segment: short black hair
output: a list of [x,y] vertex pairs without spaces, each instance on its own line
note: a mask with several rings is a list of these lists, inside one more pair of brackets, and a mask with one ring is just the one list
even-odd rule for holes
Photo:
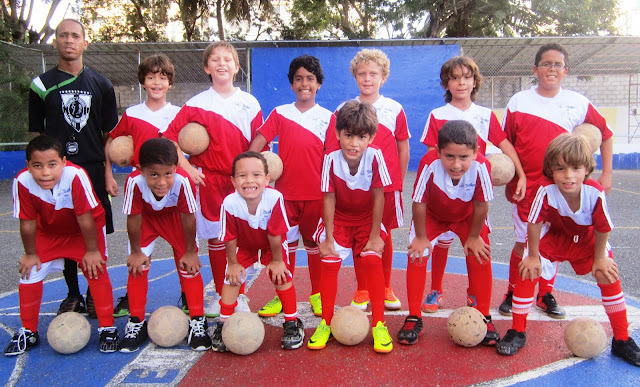
[[554,50],[560,52],[564,57],[565,66],[568,66],[569,58],[569,54],[567,50],[561,44],[553,42],[554,43],[548,43],[540,47],[537,52],[535,57],[534,64],[536,67],[538,66],[542,56],[545,52]]
[[377,114],[374,107],[368,103],[361,102],[357,100],[350,100],[345,103],[336,114],[336,128],[338,132],[345,130],[354,135],[358,136],[363,134],[367,134],[373,136],[376,134],[378,126]]
[[253,151],[246,151],[241,153],[234,158],[232,166],[232,176],[235,177],[236,171],[236,165],[239,160],[247,158],[254,158],[258,159],[262,162],[264,167],[265,175],[269,173],[267,160],[261,153]]
[[476,151],[478,147],[477,133],[472,124],[464,120],[450,120],[445,123],[438,132],[438,149],[442,149],[452,143],[460,145],[464,145],[473,150]]
[[318,84],[322,84],[324,79],[323,71],[319,59],[313,56],[308,55],[304,54],[294,59],[290,64],[288,75],[288,77],[290,84],[293,84],[295,74],[299,68],[304,67],[308,71],[314,74],[318,83]]
[[170,140],[166,138],[153,138],[144,142],[140,148],[139,153],[139,163],[141,168],[156,164],[159,165],[171,166],[178,165],[178,153],[175,144]]
[[71,18],[66,18],[62,20],[61,20],[56,27],[54,32],[54,36],[57,38],[59,30],[60,27],[62,23],[67,22],[67,21],[75,23],[81,27],[82,34],[83,38],[86,38],[86,33],[84,24],[78,20]]
[[57,138],[46,135],[41,135],[32,139],[28,144],[25,151],[26,155],[26,160],[29,162],[34,151],[43,151],[52,150],[56,151],[61,159],[65,157],[65,150],[61,142]]

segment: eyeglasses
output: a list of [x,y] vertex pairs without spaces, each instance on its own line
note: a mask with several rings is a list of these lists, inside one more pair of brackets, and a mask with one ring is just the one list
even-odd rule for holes
[[567,67],[562,63],[554,63],[546,62],[538,65],[538,67],[542,68],[546,70],[553,68],[556,70],[561,70]]

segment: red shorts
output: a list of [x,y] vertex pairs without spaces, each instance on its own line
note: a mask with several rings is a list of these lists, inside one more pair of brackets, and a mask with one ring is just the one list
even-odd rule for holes
[[[545,258],[553,262],[561,262],[568,261],[577,275],[584,275],[590,273],[593,267],[595,242],[593,229],[589,229],[589,232],[579,236],[561,235],[548,233],[541,238],[540,243],[540,255]],[[614,258],[612,252],[607,242],[607,253],[610,258]]]
[[[36,251],[42,263],[48,262],[60,258],[66,258],[81,263],[86,251],[86,245],[82,234],[70,235],[55,235],[43,233],[38,231],[36,234]],[[96,230],[97,236],[97,244],[98,250],[101,254],[104,260],[107,261],[106,248],[105,227]]]
[[149,257],[153,250],[153,243],[160,236],[169,243],[173,249],[175,259],[178,260],[184,255],[186,248],[186,244],[180,213],[176,213],[170,214],[149,216],[143,216],[142,220],[140,244],[143,251]]
[[[263,265],[268,265],[272,260],[272,251],[269,249],[256,250],[243,248],[238,247],[236,254],[238,262],[246,269],[253,265],[254,263],[259,262]],[[291,270],[288,256],[288,245],[286,241],[281,244],[281,254],[287,270]],[[292,279],[291,275],[287,275],[287,282],[291,282]]]
[[[334,248],[343,260],[347,258],[350,252],[352,253],[354,258],[360,255],[363,249],[368,242],[371,231],[371,224],[348,226],[334,224],[334,230],[333,234],[334,240]],[[314,235],[314,239],[318,244],[326,239],[326,234],[323,221],[318,226],[315,234]],[[380,232],[380,236],[383,241],[387,238],[387,233],[384,225],[381,223]]]
[[199,200],[199,208],[204,218],[210,221],[216,222],[220,220],[220,210],[224,198],[235,191],[229,175],[223,175],[213,171],[202,168],[197,168],[205,175],[204,182],[207,186],[199,185],[197,186],[196,190]]
[[301,235],[303,239],[311,241],[313,240],[313,235],[317,227],[323,211],[323,199],[319,199],[317,200],[300,201],[294,200],[285,200],[284,203],[290,228],[290,230],[287,234],[287,239],[290,243],[297,242]]
[[401,191],[394,191],[390,192],[384,192],[384,207],[382,221],[387,231],[398,228],[403,226],[403,204],[402,200]]
[[[436,221],[427,216],[426,227],[427,238],[432,242],[444,232],[451,231],[457,235],[464,246],[468,237],[471,226],[472,219],[471,215],[461,222],[455,223],[444,223]],[[485,221],[481,230],[480,235],[484,242],[490,244],[488,236],[491,230],[490,229]]]

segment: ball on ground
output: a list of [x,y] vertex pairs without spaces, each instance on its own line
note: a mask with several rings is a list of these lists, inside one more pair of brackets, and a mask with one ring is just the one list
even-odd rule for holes
[[86,346],[91,336],[91,326],[85,317],[78,313],[74,312],[67,312],[59,315],[54,318],[49,325],[47,332],[47,339],[51,347],[57,352],[63,354],[71,354],[77,352]]
[[163,347],[172,347],[178,344],[187,337],[189,329],[189,318],[180,308],[173,306],[163,306],[154,311],[151,315],[148,321],[148,334],[152,341],[157,345]]
[[486,156],[491,165],[491,179],[494,186],[501,186],[505,185],[512,180],[515,175],[515,166],[511,158],[503,153],[497,153]]
[[236,354],[241,355],[248,355],[256,351],[261,345],[264,339],[265,331],[263,323],[257,315],[249,312],[237,312],[232,314],[224,324],[222,331],[222,338],[227,349]]
[[569,350],[576,356],[584,358],[591,358],[596,356],[602,352],[605,348],[607,343],[607,336],[601,324],[593,319],[586,317],[579,317],[569,322],[565,329],[564,336],[565,342]]
[[572,131],[573,135],[581,135],[585,137],[589,143],[592,153],[594,153],[600,148],[602,141],[602,135],[600,131],[597,127],[592,124],[588,123],[584,123],[577,126]]
[[466,306],[457,309],[451,314],[448,320],[448,331],[453,342],[458,345],[466,347],[472,347],[478,345],[485,337],[487,330],[487,325],[483,315],[477,309]]
[[131,158],[133,157],[134,151],[133,140],[131,136],[117,136],[111,143],[108,150],[108,154],[110,159],[112,163],[120,167],[127,167],[131,165]]
[[280,157],[276,153],[269,151],[264,151],[260,153],[267,159],[268,171],[270,175],[270,182],[274,182],[282,175],[283,167],[283,163]]
[[345,306],[336,311],[331,321],[331,330],[335,339],[342,344],[347,345],[356,345],[362,342],[366,337],[370,329],[370,324],[369,319],[363,311],[353,306]]
[[207,149],[210,143],[210,139],[206,128],[202,125],[196,122],[192,122],[185,125],[180,131],[178,135],[178,144],[183,152],[184,152],[191,156],[199,155]]

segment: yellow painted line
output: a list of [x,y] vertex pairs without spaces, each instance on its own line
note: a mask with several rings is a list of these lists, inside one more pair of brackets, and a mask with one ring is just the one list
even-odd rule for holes
[[612,188],[612,190],[618,191],[621,192],[628,193],[636,195],[640,195],[640,192],[637,192],[625,190],[616,188]]
[[12,212],[6,212],[8,213],[4,213],[0,214],[0,216],[4,216],[14,213]]

